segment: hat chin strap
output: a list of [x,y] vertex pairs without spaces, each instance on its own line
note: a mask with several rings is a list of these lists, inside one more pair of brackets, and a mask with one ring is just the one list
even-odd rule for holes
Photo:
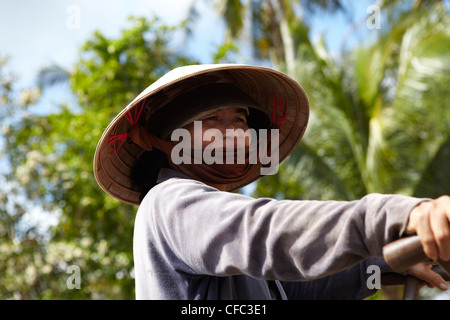
[[172,150],[174,146],[173,142],[161,139],[150,133],[145,126],[137,125],[132,127],[128,133],[129,138],[137,145],[143,149],[148,151],[152,151],[155,148],[160,150],[166,154],[169,163],[172,168],[191,177],[192,178],[203,182],[209,185],[212,185],[221,189],[220,185],[225,185],[241,181],[254,174],[254,170],[259,170],[261,166],[260,164],[250,164],[249,161],[248,153],[246,153],[245,162],[244,164],[215,164],[217,163],[210,164],[202,163],[198,164],[194,164],[194,158],[191,159],[191,164],[187,164],[183,163],[179,164],[174,164],[171,159]]

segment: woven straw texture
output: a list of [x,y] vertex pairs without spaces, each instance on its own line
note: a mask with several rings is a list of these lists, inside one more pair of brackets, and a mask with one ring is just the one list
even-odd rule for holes
[[[128,204],[139,205],[140,193],[134,186],[130,178],[131,169],[144,150],[139,147],[128,139],[111,144],[111,138],[126,133],[132,126],[126,115],[138,115],[138,109],[145,100],[145,106],[141,118],[148,118],[156,111],[188,88],[198,87],[210,83],[230,83],[238,87],[259,103],[271,119],[273,115],[275,97],[281,101],[281,107],[276,109],[275,120],[284,119],[279,131],[279,145],[278,154],[280,163],[294,150],[305,132],[309,115],[309,104],[308,99],[304,91],[298,83],[283,73],[269,68],[247,65],[221,64],[219,65],[195,65],[178,68],[171,71],[150,86],[139,95],[114,118],[101,137],[96,150],[94,160],[94,172],[96,180],[102,189],[112,196]],[[236,190],[258,179],[261,175],[257,173],[243,181],[225,186],[226,190],[231,191]]]

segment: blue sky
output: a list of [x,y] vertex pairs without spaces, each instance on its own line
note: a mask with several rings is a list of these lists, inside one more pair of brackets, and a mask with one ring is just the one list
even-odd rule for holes
[[[203,63],[211,63],[212,56],[224,37],[224,25],[214,7],[210,5],[213,1],[197,0],[38,0],[0,0],[0,57],[9,56],[8,68],[15,76],[16,90],[32,88],[36,85],[36,75],[41,68],[52,65],[58,65],[70,71],[77,60],[78,49],[97,29],[108,37],[118,36],[121,30],[130,26],[126,19],[131,15],[150,17],[157,16],[167,25],[175,25],[186,19],[190,6],[196,1],[199,14],[193,31],[193,35],[186,44],[180,36],[174,39],[174,45],[179,47],[196,59]],[[343,15],[316,15],[310,20],[313,39],[324,33],[328,47],[333,51],[339,50],[343,38],[349,29],[349,24]],[[31,111],[43,115],[55,109],[62,103],[67,103],[76,108],[77,101],[66,84],[46,90],[41,100]],[[369,5],[376,3],[376,0],[343,0],[348,4],[355,20],[364,20],[368,17],[367,9]],[[239,56],[244,60],[239,62],[248,63],[248,55],[243,48]],[[359,29],[364,33],[370,33],[364,23]],[[0,138],[0,151],[3,144]]]
[[[0,56],[10,56],[9,66],[19,79],[20,86],[33,86],[37,72],[41,67],[55,64],[70,68],[77,59],[77,51],[81,44],[87,40],[94,30],[99,30],[107,36],[116,36],[120,30],[127,27],[127,17],[131,15],[142,15],[148,17],[155,15],[159,17],[168,25],[174,25],[186,18],[189,7],[193,0],[154,0],[150,1],[138,0],[129,1],[121,0],[41,0],[37,1],[29,0],[0,0]],[[207,1],[199,1],[200,13],[195,30],[194,36],[187,50],[202,62],[210,62],[212,53],[223,38],[223,24],[215,11],[206,5]],[[318,16],[313,19],[313,32],[317,34],[325,31],[329,46],[338,48],[339,40],[348,29],[345,20],[342,16],[338,16],[331,20],[329,16]],[[372,4],[377,1],[346,0],[351,4],[356,17],[365,17],[368,4]],[[77,13],[79,18],[79,26],[74,25],[73,21]],[[70,11],[74,7],[78,12]]]
[[[167,25],[175,25],[186,18],[192,0],[47,0],[0,0],[0,57],[9,56],[8,69],[15,74],[17,90],[35,87],[37,73],[44,66],[57,65],[70,70],[77,60],[78,49],[91,35],[95,30],[99,30],[108,37],[118,36],[121,30],[130,26],[126,19],[131,15],[150,17],[156,15]],[[224,37],[224,25],[214,8],[206,4],[213,1],[197,0],[199,15],[187,47],[182,38],[175,39],[175,44],[203,63],[210,63],[212,55]],[[313,38],[324,33],[330,50],[338,50],[343,36],[348,30],[348,23],[342,15],[334,16],[316,16],[311,20]],[[47,90],[40,102],[36,105],[33,111],[45,113],[62,103],[76,104],[76,100],[70,92],[69,86],[60,86]],[[376,2],[375,0],[345,0],[351,4],[355,18],[367,17],[367,6]],[[31,220],[44,216],[46,221],[50,219],[37,207],[30,212]],[[0,157],[0,169],[6,166],[5,159]],[[245,60],[248,56],[245,50],[239,54]],[[2,142],[0,138],[0,152]]]
[[[148,17],[157,16],[167,25],[176,25],[187,18],[190,6],[196,1],[198,12],[198,17],[193,28],[193,35],[186,44],[181,36],[175,37],[173,44],[202,63],[211,63],[212,55],[224,38],[224,24],[211,1],[200,0],[42,0],[0,0],[0,57],[9,57],[8,68],[14,75],[17,90],[33,88],[36,84],[36,77],[40,69],[47,66],[57,65],[71,71],[76,61],[79,47],[91,36],[94,31],[98,30],[108,37],[118,36],[121,30],[131,26],[126,19],[131,15]],[[316,15],[311,18],[311,30],[313,40],[323,33],[330,51],[336,51],[340,49],[342,41],[350,26],[344,15],[328,15]],[[67,103],[73,107],[77,106],[76,98],[70,91],[70,87],[66,85],[51,88],[45,91],[41,100],[33,107],[32,111],[42,115],[56,109],[61,103]],[[368,16],[367,9],[369,5],[376,3],[376,0],[343,0],[352,12],[354,20],[365,20]],[[248,63],[249,54],[242,47],[236,62]],[[376,34],[376,31],[369,31],[364,22],[359,28],[363,34]],[[353,44],[356,38],[351,38],[348,44]],[[0,150],[3,145],[0,138]]]
[[[119,34],[120,30],[127,27],[127,17],[131,15],[142,15],[148,17],[155,15],[159,16],[164,22],[170,25],[176,24],[185,18],[191,1],[170,0],[158,1],[149,1],[97,0],[93,1],[85,0],[41,0],[37,1],[29,0],[0,0],[0,56],[10,55],[10,67],[19,78],[22,85],[31,85],[35,78],[37,72],[41,67],[55,64],[70,68],[76,60],[78,48],[87,40],[94,30],[99,30],[107,36],[112,37]],[[73,20],[77,14],[79,18],[79,25],[74,25]],[[70,9],[76,8],[78,12]]]

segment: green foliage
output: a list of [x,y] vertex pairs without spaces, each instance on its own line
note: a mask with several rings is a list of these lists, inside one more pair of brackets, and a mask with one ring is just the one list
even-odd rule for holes
[[213,63],[230,63],[231,60],[230,55],[231,55],[238,52],[238,48],[232,43],[226,43],[218,47],[216,53],[213,58]]
[[368,193],[396,193],[426,197],[436,197],[450,192],[450,169],[448,165],[450,136],[450,94],[448,90],[450,83],[449,61],[450,33],[450,21],[448,13],[438,5],[428,9],[404,12],[389,31],[383,32],[374,44],[360,47],[352,52],[348,52],[338,62],[330,57],[323,43],[302,42],[298,51],[295,72],[291,75],[300,82],[308,93],[311,103],[311,118],[305,137],[287,161],[281,165],[278,176],[262,178],[256,190],[258,195],[308,199],[357,199]]
[[[249,33],[245,35],[245,39],[250,36],[251,45],[254,58],[266,60],[270,60],[280,65],[286,63],[289,55],[288,51],[295,50],[295,48],[291,48],[289,44],[293,39],[295,41],[306,36],[307,27],[301,17],[302,10],[306,10],[307,14],[312,14],[325,11],[333,13],[340,11],[346,11],[340,0],[309,0],[305,1],[293,0],[277,0],[273,1],[261,0],[242,1],[240,0],[215,0],[214,3],[218,9],[226,24],[227,28],[226,42],[238,39],[243,37],[244,29],[248,29]],[[287,29],[280,28],[284,23]]]
[[[157,19],[130,18],[131,26],[114,40],[97,32],[80,48],[80,57],[70,77],[71,90],[76,94],[80,108],[61,105],[58,112],[45,116],[28,115],[9,127],[6,148],[9,161],[13,169],[13,175],[28,199],[59,216],[59,222],[45,238],[36,233],[8,239],[2,243],[2,259],[8,263],[0,267],[3,277],[0,298],[67,299],[134,299],[134,290],[132,248],[133,225],[136,208],[113,199],[99,188],[92,173],[93,158],[96,146],[104,129],[116,114],[122,110],[139,93],[172,68],[194,62],[172,50],[168,42],[175,29],[160,24]],[[80,269],[83,290],[68,289],[66,285],[66,268],[70,265],[78,265]],[[47,68],[41,73],[42,87],[66,77],[56,68]],[[10,213],[1,220],[18,216]]]
[[[91,169],[96,145],[103,131],[115,115],[125,107],[140,92],[172,68],[194,62],[170,48],[168,40],[177,29],[161,25],[157,19],[131,18],[129,27],[116,38],[108,38],[98,31],[80,48],[79,59],[71,73],[54,66],[41,69],[39,89],[26,90],[17,98],[13,93],[13,78],[6,70],[4,60],[0,60],[0,122],[3,134],[0,148],[10,167],[0,178],[0,257],[0,299],[134,299],[132,240],[135,207],[123,204],[104,193],[96,184]],[[229,36],[213,58],[215,62],[226,62],[238,49],[233,42],[244,26],[251,26],[250,43],[257,58],[269,60],[300,82],[308,94],[311,102],[310,124],[301,143],[281,166],[277,175],[264,177],[256,183],[255,196],[300,199],[356,199],[370,192],[397,193],[431,197],[450,192],[450,110],[449,106],[450,64],[450,25],[448,13],[439,5],[432,6],[429,1],[415,1],[413,8],[407,8],[397,0],[381,3],[389,10],[390,24],[372,45],[361,46],[352,52],[343,52],[340,60],[332,59],[323,42],[310,43],[308,26],[293,8],[297,1],[235,1],[223,0],[221,8],[230,30]],[[61,105],[57,112],[42,117],[29,112],[47,86],[68,79],[80,106]],[[31,209],[37,208],[49,214],[44,217],[57,219],[57,224],[48,231],[42,233],[37,226],[27,220]],[[310,14],[318,10],[344,11],[340,1],[311,1],[301,2]],[[80,266],[82,290],[68,289],[66,269],[71,265]]]

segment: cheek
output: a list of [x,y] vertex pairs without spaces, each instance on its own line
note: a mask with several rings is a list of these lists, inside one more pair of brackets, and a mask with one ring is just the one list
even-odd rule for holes
[[245,146],[246,148],[250,146],[251,142],[251,136],[243,134],[241,135],[236,136],[235,142],[237,143],[237,146]]
[[244,124],[238,129],[242,129],[235,132],[240,134],[235,135],[237,136],[237,141],[240,143],[244,143],[247,148],[251,143],[252,141],[251,133],[250,135],[248,124]]
[[202,135],[203,136],[198,138],[201,139],[202,143],[202,147],[203,151],[207,146],[213,147],[211,148],[222,148],[225,135],[221,135],[223,134],[218,130],[214,128],[214,134],[211,133],[213,132],[204,133],[210,128],[206,127],[208,128],[204,128]]
[[[194,131],[192,125],[192,130],[189,130],[191,128],[187,128],[191,135],[191,144],[194,149],[194,140],[198,142],[201,141],[203,151],[208,146],[215,148],[221,148],[230,145],[248,148],[252,141],[251,136],[248,130],[248,126],[245,124],[239,128],[227,128],[233,130],[233,134],[227,138],[226,132],[221,131],[222,141],[216,141],[216,136],[207,137],[209,136],[204,134],[207,130],[212,129],[219,130],[214,126],[210,126],[209,127],[207,123],[203,123],[202,131]],[[220,136],[217,137],[220,138]]]
[[[194,125],[192,124],[190,124],[184,127],[184,129],[186,129],[188,131],[191,143],[191,148],[194,149],[195,147],[195,142],[193,141],[202,141],[203,134],[204,133],[198,130],[194,130]],[[204,146],[204,143],[203,144]]]
[[252,139],[252,138],[250,134],[247,130],[243,129],[243,132],[242,130],[238,130],[236,131],[225,139],[225,143],[229,143],[229,146],[232,146],[240,148],[244,147],[247,148],[251,145]]

